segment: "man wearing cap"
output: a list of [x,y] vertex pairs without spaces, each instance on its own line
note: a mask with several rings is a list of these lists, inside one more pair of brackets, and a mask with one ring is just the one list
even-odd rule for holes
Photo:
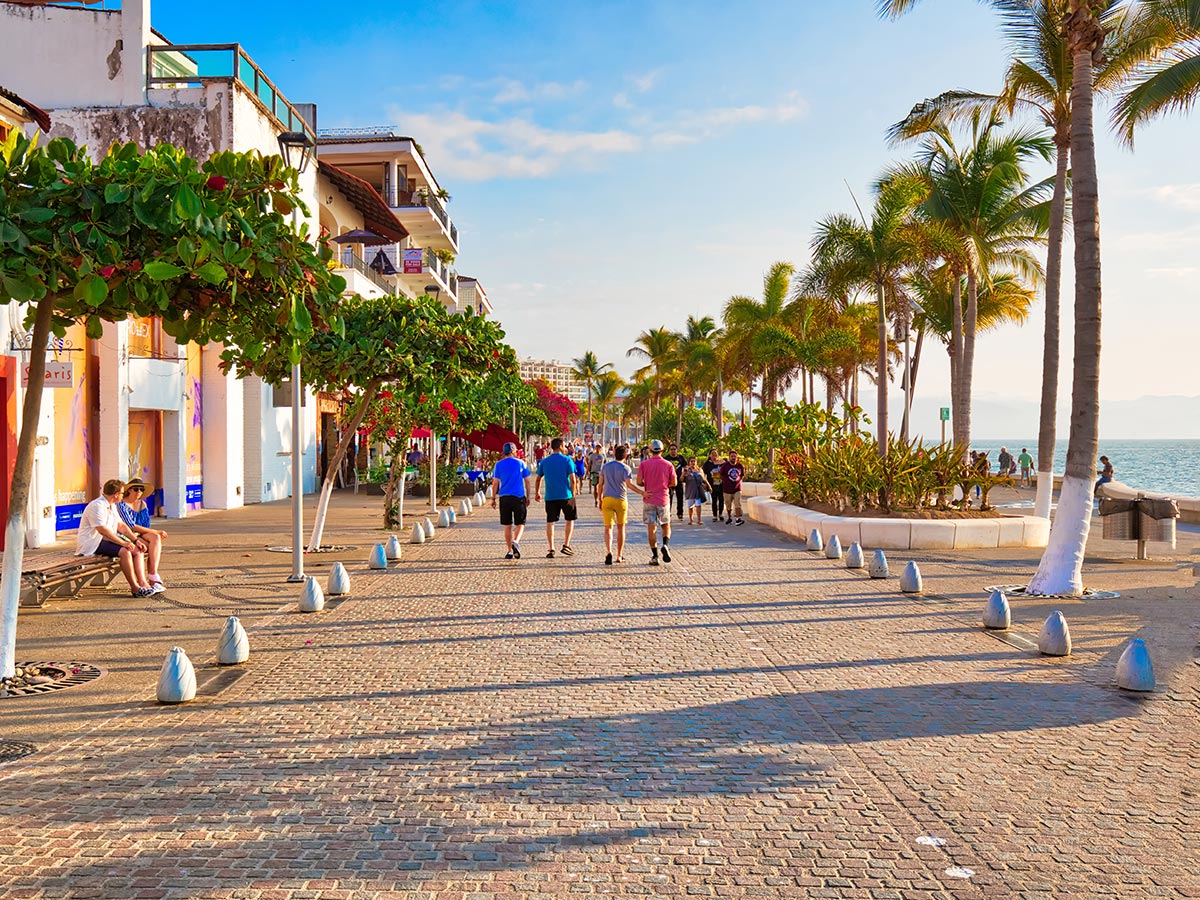
[[78,530],[76,556],[104,555],[117,559],[135,597],[148,597],[155,593],[147,579],[145,569],[146,544],[122,520],[116,506],[122,497],[124,482],[111,478],[103,484],[101,496],[91,501],[84,509]]
[[119,514],[124,523],[147,545],[147,558],[146,562],[147,578],[154,593],[160,593],[166,590],[158,571],[163,542],[167,535],[165,530],[151,528],[150,509],[144,498],[153,493],[153,487],[136,477],[126,484],[122,499],[117,508]]
[[637,469],[637,484],[644,487],[643,502],[643,518],[648,530],[648,539],[652,556],[648,564],[655,566],[659,565],[659,550],[657,544],[657,529],[662,528],[662,560],[668,564],[671,560],[669,545],[671,525],[669,505],[670,491],[678,482],[674,465],[662,457],[663,443],[656,438],[650,442],[650,455]]
[[510,442],[503,445],[503,458],[497,462],[493,469],[494,491],[491,505],[494,509],[499,505],[501,523],[504,527],[504,534],[507,551],[505,559],[519,559],[521,555],[519,545],[525,526],[529,496],[529,479],[532,473],[525,463],[516,456],[516,445]]

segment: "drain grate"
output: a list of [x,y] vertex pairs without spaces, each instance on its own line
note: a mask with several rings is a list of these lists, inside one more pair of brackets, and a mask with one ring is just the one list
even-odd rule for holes
[[36,746],[32,744],[24,742],[5,740],[0,740],[0,764],[12,762],[33,754],[36,750]]
[[32,671],[39,673],[33,678],[22,677],[0,686],[0,698],[9,698],[35,695],[68,688],[97,679],[103,674],[103,670],[93,665],[77,662],[23,662],[15,667],[25,673]]

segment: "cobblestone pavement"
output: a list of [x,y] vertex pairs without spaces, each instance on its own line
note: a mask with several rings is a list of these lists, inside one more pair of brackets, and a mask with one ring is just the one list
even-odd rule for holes
[[[405,559],[389,573],[369,573],[356,550],[352,598],[318,615],[285,610],[253,619],[251,659],[240,678],[184,707],[155,707],[152,677],[87,731],[0,769],[0,898],[24,898],[548,898],[574,894],[867,898],[1200,897],[1200,822],[1195,623],[1177,624],[1163,689],[1143,698],[1112,689],[1113,625],[1083,626],[1084,650],[1070,659],[1044,659],[979,631],[972,619],[983,599],[900,596],[895,581],[873,582],[757,525],[676,527],[672,564],[649,568],[643,528],[633,526],[624,564],[606,568],[594,509],[586,502],[573,558],[546,559],[537,506],[521,562],[503,562],[494,512],[484,510],[423,546],[405,545]],[[983,560],[928,560],[926,579],[948,587],[989,572]]]

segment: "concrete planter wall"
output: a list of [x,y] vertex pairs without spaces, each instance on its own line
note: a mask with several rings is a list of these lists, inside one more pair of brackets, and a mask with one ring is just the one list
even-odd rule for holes
[[1048,543],[1050,520],[1029,516],[1009,516],[993,519],[917,520],[830,516],[775,500],[766,493],[744,491],[743,507],[748,517],[794,537],[806,539],[813,528],[818,529],[826,541],[836,534],[843,547],[857,541],[864,548],[892,550],[916,549],[939,550],[1018,548],[1043,548]]

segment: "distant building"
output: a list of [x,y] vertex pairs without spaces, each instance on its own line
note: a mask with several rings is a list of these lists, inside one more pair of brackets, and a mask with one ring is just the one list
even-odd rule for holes
[[587,403],[587,389],[584,383],[575,377],[572,366],[559,363],[557,360],[547,361],[529,358],[519,361],[519,374],[524,381],[543,380],[550,384],[557,392],[562,394],[581,406]]

